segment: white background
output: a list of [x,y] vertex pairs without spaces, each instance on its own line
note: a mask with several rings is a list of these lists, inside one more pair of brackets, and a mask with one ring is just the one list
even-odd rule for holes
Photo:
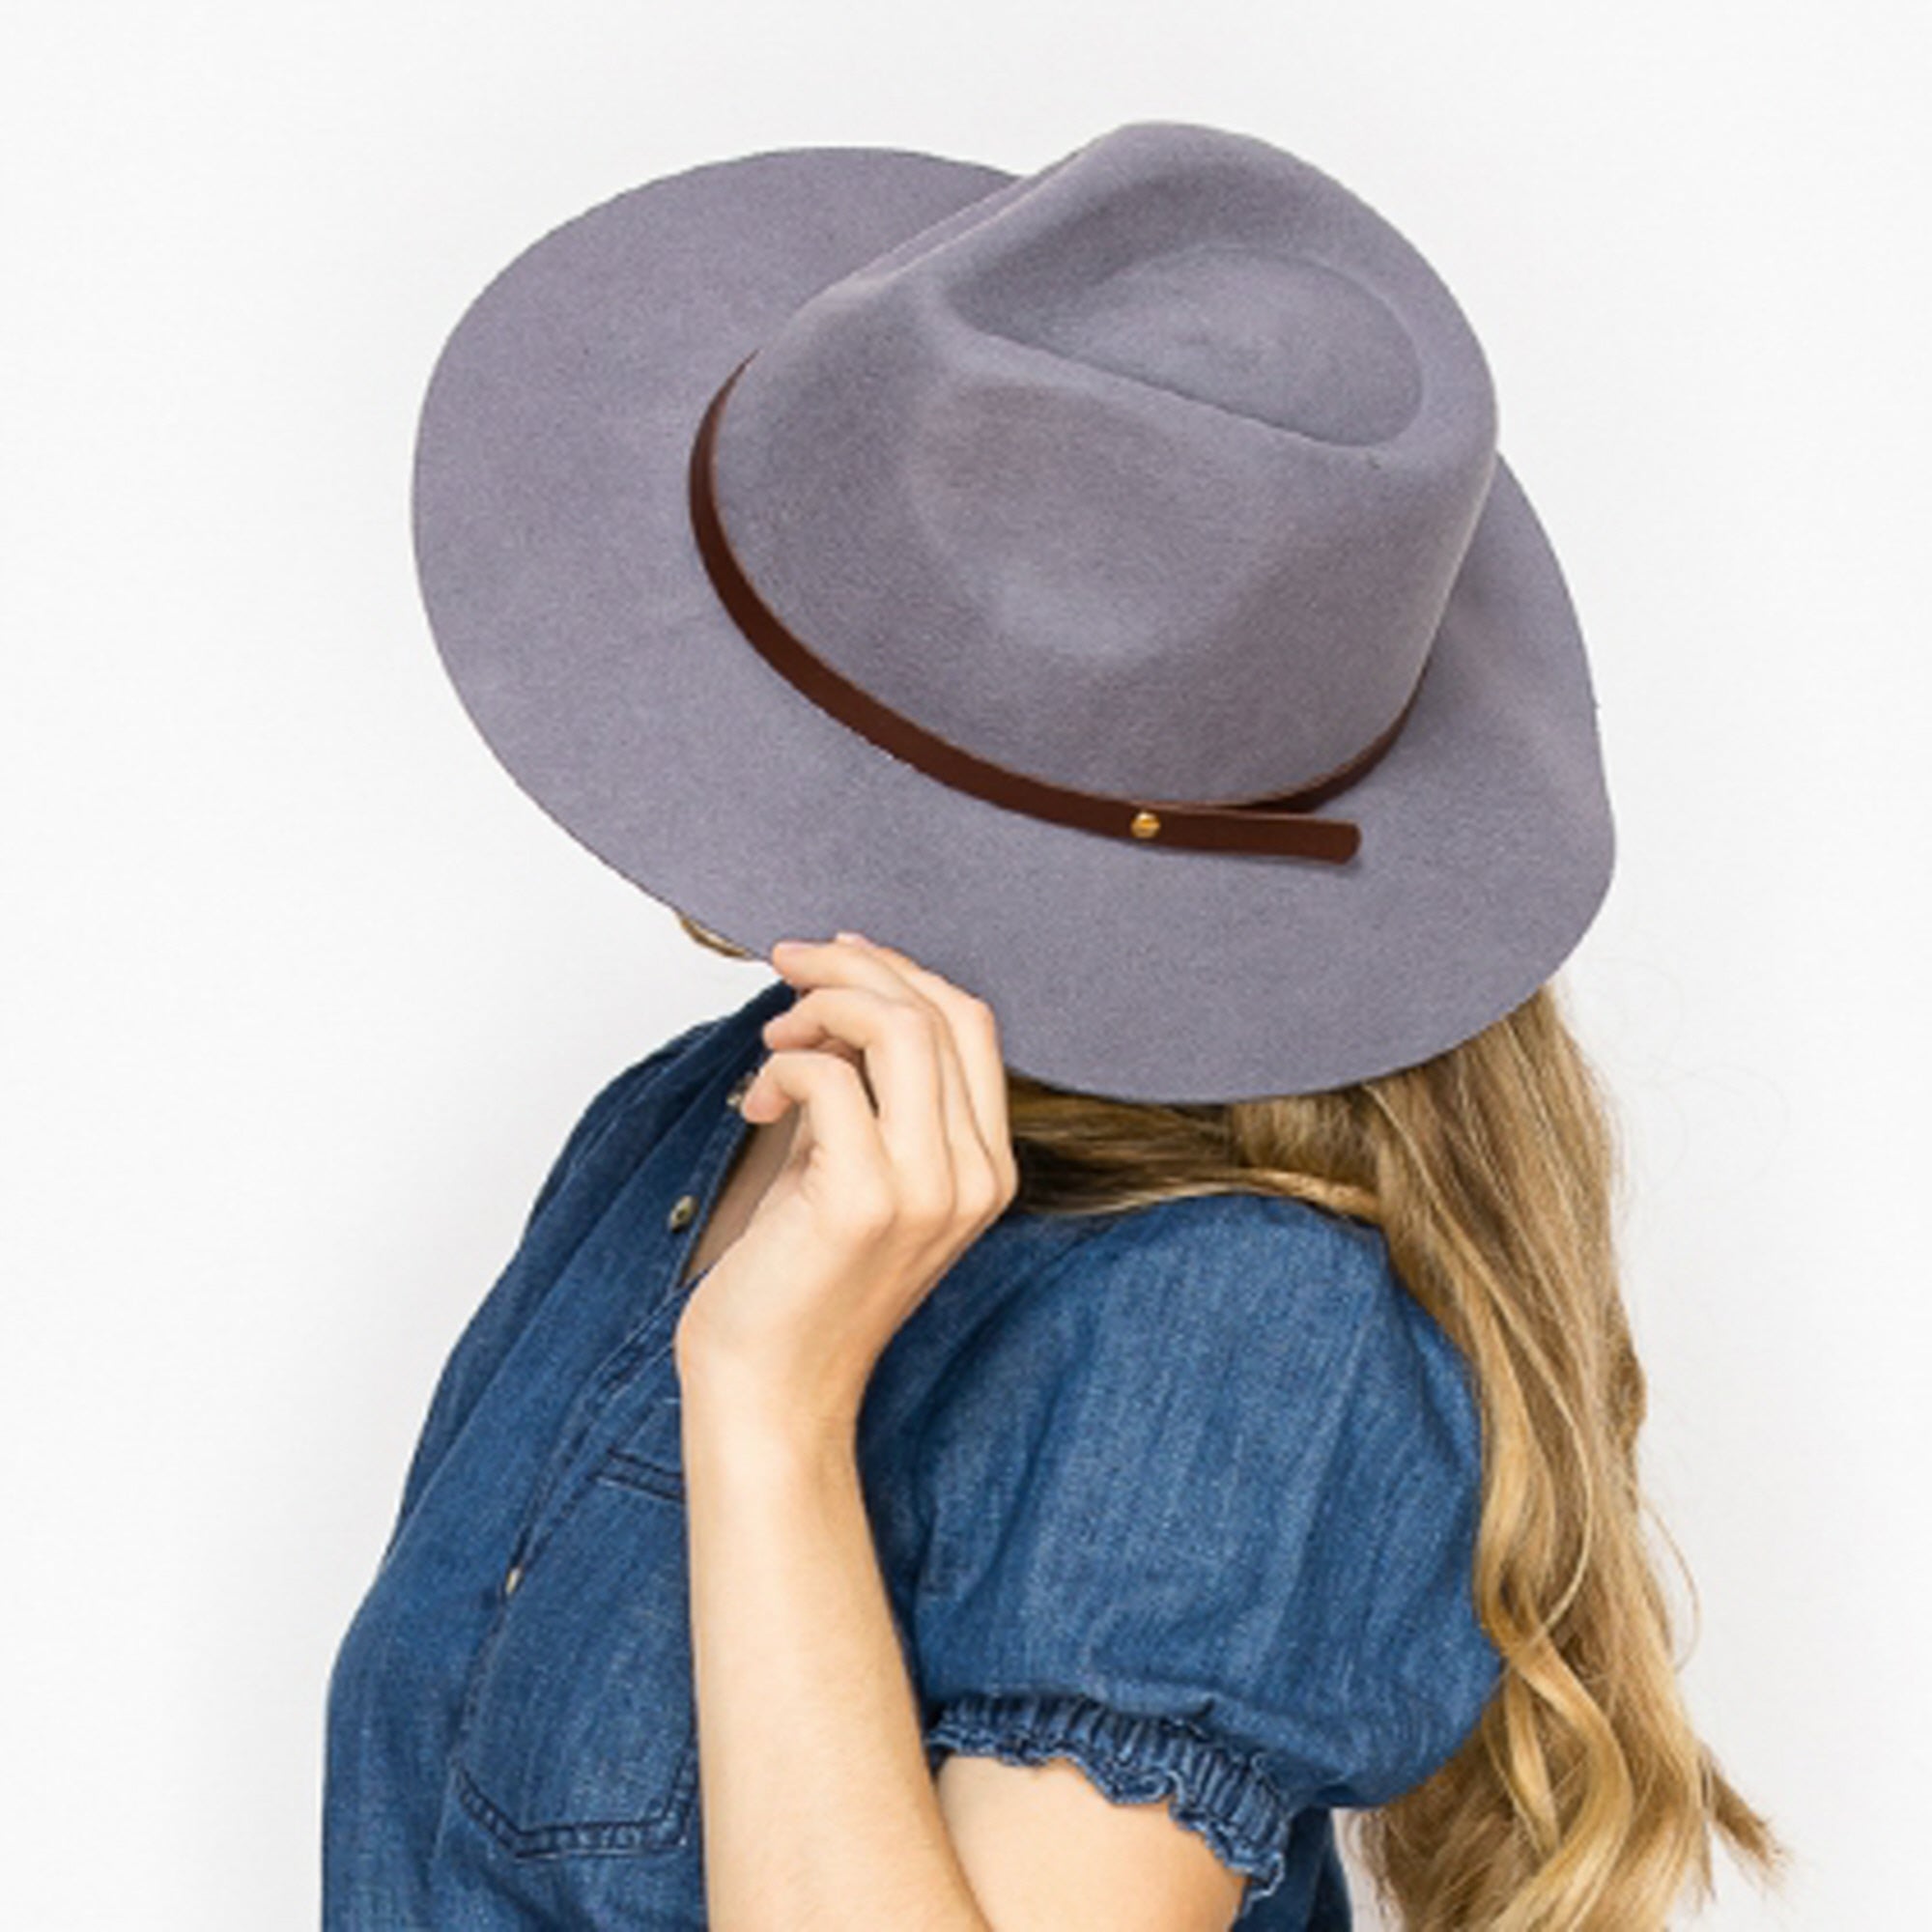
[[1264,135],[1332,171],[1403,226],[1456,289],[1491,352],[1508,453],[1558,543],[1591,640],[1621,840],[1618,882],[1570,968],[1583,1030],[1625,1107],[1629,1291],[1652,1386],[1646,1474],[1702,1595],[1685,1683],[1702,1731],[1801,1860],[1782,1906],[1721,1868],[1712,1927],[1902,1925],[1916,1910],[1927,1800],[1925,1153],[1926,529],[1924,10],[1901,4],[1077,4],[668,6],[12,0],[0,58],[5,192],[4,377],[5,1187],[0,1815],[9,1927],[263,1932],[314,1919],[324,1684],[334,1645],[373,1571],[437,1368],[498,1267],[560,1137],[602,1079],[690,1020],[748,998],[765,970],[714,958],[521,796],[463,716],[420,621],[407,536],[407,475],[418,393],[447,328],[495,270],[555,221],[649,176],[760,147],[873,142],[1030,170],[1127,118],[1195,119]]

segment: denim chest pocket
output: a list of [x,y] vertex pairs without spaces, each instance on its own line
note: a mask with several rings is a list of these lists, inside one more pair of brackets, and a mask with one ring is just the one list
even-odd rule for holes
[[680,1399],[673,1379],[671,1388],[654,1393],[639,1423],[607,1450],[596,1466],[597,1482],[632,1489],[681,1505],[685,1495],[682,1461]]
[[677,1398],[659,1392],[651,1397],[636,1424],[593,1458],[588,1476],[532,1550],[526,1573],[504,1600],[473,1667],[456,1758],[458,1794],[467,1810],[516,1857],[661,1852],[688,1841],[698,1777]]

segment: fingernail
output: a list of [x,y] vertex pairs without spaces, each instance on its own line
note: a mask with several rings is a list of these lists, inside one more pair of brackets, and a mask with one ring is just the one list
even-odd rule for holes
[[835,935],[836,939],[851,941],[865,945],[872,944],[864,934],[854,930],[839,930]]

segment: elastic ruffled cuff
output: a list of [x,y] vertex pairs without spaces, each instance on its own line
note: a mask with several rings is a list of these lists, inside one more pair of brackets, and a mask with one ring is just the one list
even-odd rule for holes
[[1177,1719],[1123,1713],[1090,1698],[1056,1692],[990,1694],[968,1691],[946,1701],[924,1732],[928,1770],[935,1772],[946,1751],[994,1756],[1011,1764],[1037,1765],[1057,1756],[1070,1758],[1116,1803],[1145,1803],[1170,1796],[1173,1818],[1205,1838],[1221,1861],[1247,1877],[1241,1910],[1276,1889],[1286,1874],[1286,1842],[1293,1810],[1258,1764]]

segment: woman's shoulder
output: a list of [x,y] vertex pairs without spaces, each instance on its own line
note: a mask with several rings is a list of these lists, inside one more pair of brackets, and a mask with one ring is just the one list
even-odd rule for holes
[[1184,1279],[1197,1298],[1208,1298],[1228,1312],[1263,1314],[1281,1309],[1284,1298],[1329,1303],[1340,1313],[1378,1297],[1395,1282],[1380,1229],[1295,1197],[1256,1188],[1173,1196],[1102,1216],[1094,1235],[1067,1253],[1063,1267],[1071,1276],[1110,1277],[1150,1286]]
[[1103,1217],[1093,1233],[1071,1244],[1006,1312],[1018,1328],[1072,1328],[1087,1346],[1132,1374],[1184,1376],[1209,1358],[1228,1361],[1234,1385],[1278,1406],[1285,1389],[1348,1371],[1407,1380],[1432,1406],[1448,1410],[1465,1439],[1473,1425],[1471,1383],[1459,1350],[1399,1274],[1380,1228],[1298,1198],[1272,1192],[1243,1190],[1174,1197]]
[[1480,1472],[1480,1428],[1473,1380],[1458,1349],[1397,1273],[1381,1230],[1295,1198],[1246,1191],[1176,1197],[1100,1215],[1027,1278],[1004,1290],[970,1336],[970,1350],[940,1385],[936,1434],[985,1442],[1030,1415],[1034,1432],[1114,1441],[1151,1481],[1165,1467],[1191,1481],[1215,1441],[1238,1436],[1260,1499],[1273,1478],[1304,1466],[1312,1443],[1324,1439],[1361,1482],[1379,1492],[1420,1479],[1436,1492],[1471,1490]]

